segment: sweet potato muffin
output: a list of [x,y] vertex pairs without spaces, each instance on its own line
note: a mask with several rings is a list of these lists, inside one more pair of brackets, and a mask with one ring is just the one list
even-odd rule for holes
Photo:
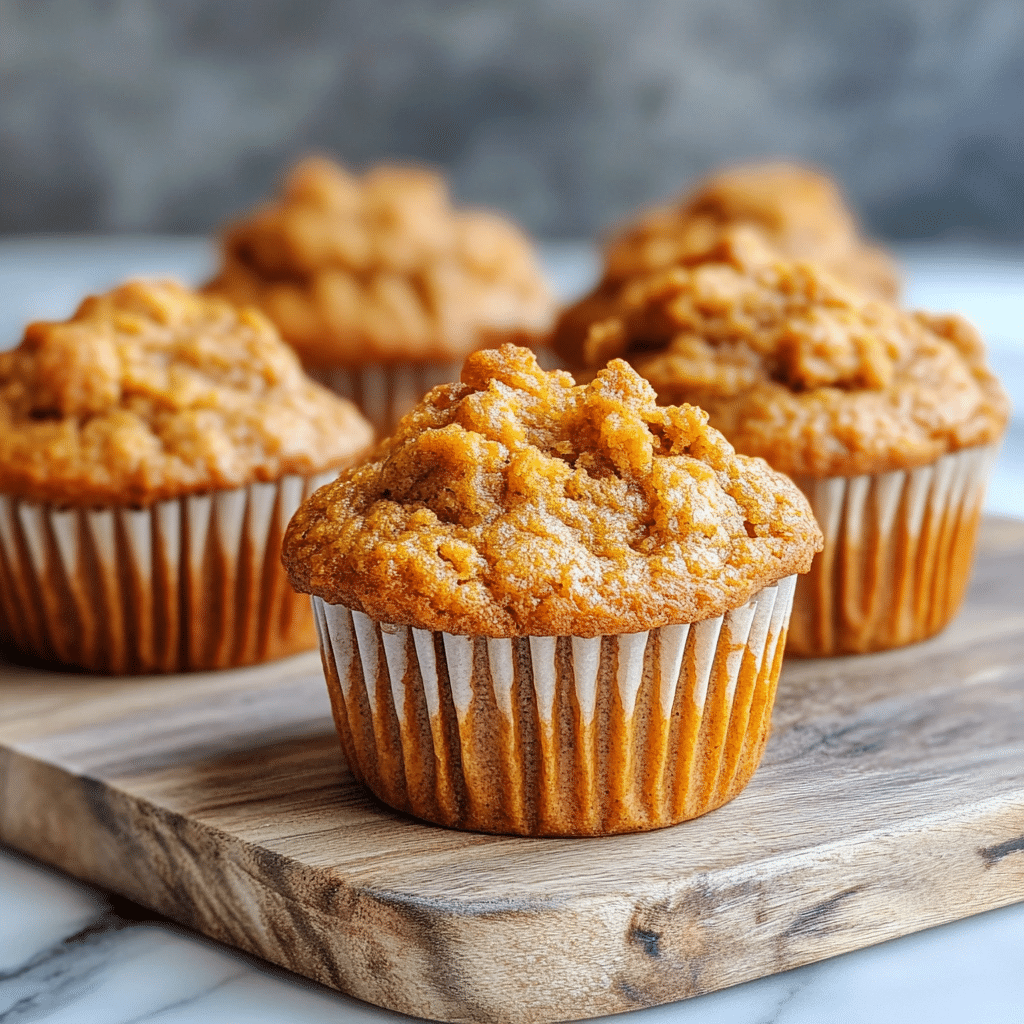
[[564,372],[543,373],[529,350],[505,346],[469,356],[460,383],[435,388],[364,465],[347,471],[300,506],[288,529],[282,555],[294,587],[315,596],[325,666],[342,741],[353,770],[386,802],[423,818],[463,828],[530,834],[589,834],[654,828],[701,814],[737,795],[756,767],[766,737],[795,573],[806,571],[822,539],[802,493],[761,460],[738,456],[697,407],[657,407],[652,388],[620,360],[583,387]]
[[710,177],[669,205],[649,211],[623,227],[610,238],[605,248],[603,278],[591,293],[562,313],[554,334],[554,347],[570,366],[583,367],[578,355],[590,324],[613,314],[622,289],[639,277],[674,266],[693,266],[703,261],[735,229],[755,234],[780,256],[816,261],[849,286],[877,298],[896,299],[901,283],[893,260],[882,248],[865,241],[835,182],[821,172],[792,164],[770,163],[729,168]]
[[531,341],[547,332],[553,311],[552,299],[528,239],[510,221],[490,212],[453,209],[442,176],[422,168],[380,165],[358,178],[325,158],[308,158],[292,170],[279,197],[224,231],[222,268],[207,289],[264,310],[313,374],[340,393],[353,399],[381,430],[387,430],[432,384],[455,379],[464,356],[473,349],[507,340]]
[[976,332],[960,317],[907,312],[844,286],[819,265],[777,258],[749,237],[732,237],[719,246],[714,258],[693,267],[677,267],[635,282],[622,296],[617,315],[592,327],[582,353],[585,362],[594,367],[623,356],[653,385],[661,401],[698,403],[740,452],[761,456],[802,485],[826,534],[826,550],[798,589],[789,650],[804,653],[853,653],[906,643],[938,631],[956,611],[965,586],[989,458],[1009,416],[1006,395],[985,364],[984,347]]
[[68,321],[31,323],[19,347],[0,356],[0,629],[18,648],[38,657],[101,671],[165,671],[247,663],[310,646],[316,641],[308,611],[288,593],[276,560],[282,529],[304,493],[361,454],[372,441],[372,430],[354,407],[306,378],[295,355],[261,314],[188,291],[177,283],[135,281],[85,301]]

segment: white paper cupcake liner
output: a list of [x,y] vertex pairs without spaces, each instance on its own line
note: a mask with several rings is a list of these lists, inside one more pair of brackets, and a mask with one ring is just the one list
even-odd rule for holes
[[307,478],[291,474],[276,482],[158,502],[147,508],[64,509],[0,495],[0,635],[17,649],[44,660],[106,673],[145,673],[224,668],[272,659],[317,645],[307,601],[292,592],[278,557],[284,530],[302,499],[336,476],[331,472]]
[[361,367],[306,368],[308,375],[341,397],[352,401],[371,423],[380,437],[390,434],[401,418],[412,409],[427,392],[437,385],[459,380],[463,360],[445,362],[416,362],[391,364],[372,364]]
[[313,599],[325,673],[344,752],[355,775],[389,806],[433,822],[462,829],[528,835],[583,835],[641,831],[665,826],[708,812],[738,794],[754,772],[766,742],[795,582],[790,576],[719,618],[618,636],[494,638],[461,636],[375,622],[362,613]]
[[910,470],[852,477],[794,478],[808,498],[825,538],[825,547],[797,586],[787,652],[804,656],[827,656],[884,650],[923,640],[942,629],[959,609],[969,579],[986,481],[997,450],[996,446],[982,446],[946,455],[929,465]]

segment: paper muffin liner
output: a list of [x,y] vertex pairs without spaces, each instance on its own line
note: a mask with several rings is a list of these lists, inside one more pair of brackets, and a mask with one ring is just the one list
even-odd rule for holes
[[787,652],[803,656],[828,656],[879,651],[920,641],[940,631],[957,612],[969,579],[985,484],[998,447],[983,446],[945,455],[932,464],[909,470],[851,477],[794,478],[808,498],[825,538],[825,549],[815,557],[811,570],[797,584]]
[[352,401],[371,423],[379,437],[390,434],[401,418],[412,409],[427,392],[437,385],[460,380],[462,359],[451,361],[435,361],[386,364],[371,364],[360,367],[307,368],[308,375],[341,397]]
[[310,477],[287,475],[278,481],[158,502],[146,508],[69,509],[0,496],[0,636],[20,651],[41,659],[104,673],[150,673],[225,668],[269,660],[316,646],[316,631],[307,601],[292,592],[278,555],[286,525],[302,500],[337,474],[330,472]]
[[719,618],[617,636],[492,638],[463,636],[375,622],[362,613],[313,598],[325,674],[343,750],[355,775],[381,800],[397,809],[438,824],[467,830],[524,835],[590,835],[641,831],[670,825],[708,812],[736,796],[754,773],[767,739],[795,582],[790,576]]

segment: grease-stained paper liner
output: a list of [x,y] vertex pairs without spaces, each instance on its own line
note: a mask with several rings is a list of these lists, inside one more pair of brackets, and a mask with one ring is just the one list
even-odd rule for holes
[[291,474],[276,482],[158,502],[147,508],[64,509],[0,495],[0,637],[37,658],[106,673],[148,673],[223,668],[260,662],[316,646],[316,634],[307,601],[292,592],[278,557],[284,530],[302,499],[337,474],[330,472],[307,478]]
[[494,638],[460,636],[374,622],[362,613],[313,599],[326,677],[343,749],[354,774],[388,805],[424,819],[460,829],[528,835],[590,835],[639,831],[662,827],[706,813],[737,795],[755,771],[766,742],[795,582],[790,576],[717,619],[616,636]]
[[462,359],[448,362],[415,362],[391,364],[372,364],[360,367],[307,368],[308,375],[341,397],[352,401],[372,424],[378,436],[385,436],[391,432],[401,418],[412,409],[427,392],[437,385],[459,380],[462,366]]
[[956,613],[967,587],[987,477],[997,450],[995,446],[982,446],[949,454],[928,465],[914,469],[854,477],[794,478],[809,500],[825,538],[825,547],[797,586],[787,652],[804,656],[826,656],[880,651],[923,640],[942,629]]

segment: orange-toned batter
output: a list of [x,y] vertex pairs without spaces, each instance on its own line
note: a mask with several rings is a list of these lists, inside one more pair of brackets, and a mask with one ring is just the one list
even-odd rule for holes
[[562,313],[554,335],[554,347],[572,366],[580,366],[579,353],[590,324],[611,314],[623,287],[638,277],[677,265],[695,265],[708,257],[728,233],[738,228],[755,233],[781,256],[817,261],[848,285],[878,298],[895,299],[899,290],[899,277],[893,261],[882,249],[865,241],[835,182],[819,172],[797,165],[771,163],[730,168],[710,177],[672,203],[644,214],[615,233],[606,245],[602,280],[590,294]]
[[18,348],[0,354],[0,493],[70,506],[147,505],[164,498],[273,480],[290,473],[307,475],[347,464],[372,441],[371,429],[354,407],[307,379],[295,355],[261,314],[251,309],[239,310],[222,299],[198,295],[175,283],[133,281],[107,294],[86,299],[69,321],[32,323]]
[[795,486],[760,460],[739,456],[697,407],[658,407],[653,389],[624,362],[615,361],[586,386],[577,386],[566,372],[543,373],[530,351],[508,345],[469,356],[460,383],[435,388],[365,465],[347,471],[301,506],[286,534],[283,558],[295,588],[361,611],[376,620],[468,635],[596,635],[647,630],[664,624],[699,621],[738,606],[766,585],[807,568],[822,539],[805,499]]
[[309,367],[358,366],[376,362],[449,361],[502,337],[530,338],[547,330],[554,307],[529,241],[517,227],[494,213],[453,209],[442,176],[421,168],[379,165],[359,179],[326,158],[308,158],[291,171],[280,196],[224,232],[224,266],[208,288],[235,301],[260,306]]
[[762,456],[782,472],[823,477],[881,472],[928,464],[943,454],[994,441],[1001,433],[1008,417],[1008,399],[985,363],[983,342],[961,317],[909,313],[844,286],[820,265],[778,258],[753,235],[734,231],[700,264],[668,270],[634,282],[622,295],[615,315],[591,328],[581,356],[585,365],[596,368],[615,356],[626,358],[653,385],[661,401],[698,403],[741,453]]

